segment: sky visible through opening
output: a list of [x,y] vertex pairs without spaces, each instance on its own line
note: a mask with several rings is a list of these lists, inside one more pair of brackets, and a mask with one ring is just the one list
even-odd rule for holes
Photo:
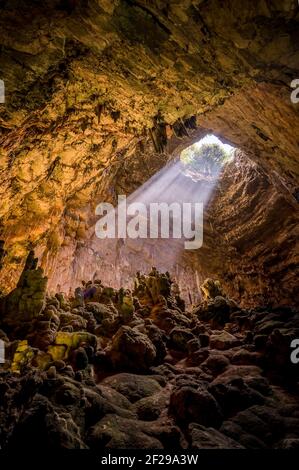
[[228,144],[224,143],[216,136],[212,134],[208,134],[202,139],[186,148],[181,152],[180,157],[182,164],[182,171],[187,176],[197,180],[202,179],[209,180],[219,178],[221,172],[225,165],[233,160],[235,152],[235,148]]
[[219,138],[214,135],[210,134],[209,134],[205,136],[205,137],[195,144],[196,147],[200,148],[201,145],[206,144],[217,144],[223,148],[226,152],[231,152],[236,149],[232,146],[228,144],[223,143]]

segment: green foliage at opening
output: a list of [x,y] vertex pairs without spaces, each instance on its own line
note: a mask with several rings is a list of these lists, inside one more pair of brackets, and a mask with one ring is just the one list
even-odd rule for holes
[[199,146],[195,144],[191,146],[184,150],[181,154],[181,160],[187,169],[195,172],[199,173],[205,177],[210,177],[217,176],[224,164],[232,159],[232,152],[227,152],[224,148],[214,142],[213,144],[203,144]]

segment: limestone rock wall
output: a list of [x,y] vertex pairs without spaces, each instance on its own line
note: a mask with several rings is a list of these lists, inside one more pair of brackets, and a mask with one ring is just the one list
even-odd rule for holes
[[[220,235],[227,235],[228,243],[213,241],[215,260],[206,261],[199,272],[217,272],[222,279],[231,271],[250,292],[249,297],[259,299],[255,281],[246,281],[249,267],[263,276],[262,285],[293,301],[296,255],[294,226],[298,185],[298,107],[290,101],[290,82],[299,76],[298,26],[299,8],[296,1],[197,0],[169,1],[124,0],[52,1],[26,3],[20,0],[2,2],[0,24],[1,49],[0,60],[1,79],[5,81],[5,103],[0,105],[0,238],[4,240],[7,254],[3,260],[0,281],[4,289],[9,290],[15,286],[29,250],[35,248],[50,279],[64,280],[78,270],[74,266],[89,259],[77,256],[81,249],[86,253],[96,205],[101,200],[113,200],[120,191],[129,194],[178,154],[179,150],[211,130],[247,153],[261,168],[253,171],[264,172],[257,184],[259,201],[255,206],[255,223],[242,219],[252,208],[248,169],[242,169],[228,179],[230,199],[236,201],[231,217],[223,206],[225,199],[221,198],[215,212]],[[225,255],[230,252],[229,268],[220,263],[219,247]],[[262,189],[261,180],[276,187],[277,191]],[[238,227],[230,227],[229,216]],[[242,176],[245,180],[241,198]],[[276,221],[277,208],[282,208]],[[270,237],[271,226],[276,236]]]

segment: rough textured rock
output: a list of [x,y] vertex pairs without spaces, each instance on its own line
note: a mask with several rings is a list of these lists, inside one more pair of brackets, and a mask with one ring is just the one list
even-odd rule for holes
[[213,428],[207,428],[198,424],[191,423],[190,426],[190,431],[192,442],[191,447],[201,449],[239,449],[244,447],[237,442],[221,433],[217,430]]
[[[73,298],[61,294],[53,296],[47,294],[44,309],[24,328],[14,330],[4,323],[0,334],[5,343],[5,363],[0,372],[0,446],[5,449],[24,448],[34,449],[35,444],[44,449],[73,448],[159,448],[163,449],[206,448],[296,448],[299,437],[298,368],[290,362],[290,350],[286,350],[286,341],[291,341],[298,333],[298,314],[293,309],[251,310],[235,310],[240,314],[231,317],[222,331],[212,329],[211,320],[200,321],[194,311],[180,311],[180,298],[163,297],[163,311],[175,326],[169,331],[169,324],[161,322],[161,317],[155,313],[161,304],[153,304],[153,296],[133,296],[128,290],[124,295],[133,300],[134,310],[129,316],[119,314],[118,306],[123,304],[124,291],[102,287],[96,302],[84,297],[94,284],[87,282],[83,290],[83,300],[80,306],[72,307]],[[96,329],[95,334],[90,333],[90,315],[96,324],[102,323],[112,315],[116,333]],[[168,277],[154,270],[150,285],[159,285],[160,280]],[[204,300],[195,311],[209,312],[209,307]],[[255,339],[264,335],[266,339],[261,345]],[[21,284],[20,290],[26,292],[28,285]],[[76,317],[78,331],[68,331],[74,327]],[[201,343],[202,335],[205,339],[205,347]],[[251,332],[243,327],[250,324]],[[14,340],[16,330],[20,338]]]
[[224,350],[232,348],[240,344],[237,338],[231,334],[225,331],[220,332],[222,333],[216,334],[212,334],[210,338],[210,344],[211,348],[217,349],[220,350]]
[[211,426],[216,427],[220,426],[222,419],[222,414],[218,404],[212,395],[202,388],[197,390],[191,387],[185,386],[174,390],[170,398],[170,410],[180,422],[193,422],[201,424],[205,426]]
[[37,268],[37,259],[35,259],[33,251],[31,251],[28,256],[22,273],[16,288],[9,293],[9,295],[1,299],[0,310],[2,322],[10,328],[13,329],[20,326],[24,322],[29,322],[35,319],[41,312],[45,305],[47,278],[43,276],[43,271],[41,268]]
[[116,415],[107,415],[92,429],[89,441],[92,449],[100,448],[104,445],[109,448],[119,448],[136,449],[140,448],[169,449],[179,444],[181,436],[178,428],[170,425],[151,423],[122,418]]
[[154,364],[156,356],[156,349],[147,336],[128,326],[122,326],[113,338],[111,346],[110,356],[113,365],[116,367],[128,368],[130,370],[145,370]]
[[128,399],[133,403],[142,398],[150,396],[160,391],[161,387],[157,381],[150,377],[125,373],[114,375],[104,380],[102,384],[107,384],[114,389],[119,392],[125,394]]
[[169,395],[165,389],[148,397],[142,398],[136,402],[135,407],[136,412],[139,419],[147,421],[153,421],[159,418],[166,408],[169,403]]
[[[220,2],[184,1],[163,7],[163,2],[131,1],[110,2],[91,0],[84,7],[81,1],[62,3],[58,0],[44,4],[4,3],[0,21],[2,78],[5,82],[6,100],[0,111],[1,137],[1,239],[5,239],[6,255],[2,260],[1,284],[7,291],[14,287],[31,245],[37,248],[41,264],[50,279],[51,290],[68,290],[72,283],[103,273],[106,282],[120,288],[137,269],[147,270],[153,261],[164,271],[172,266],[186,297],[198,298],[198,283],[208,277],[219,277],[232,297],[245,305],[269,302],[277,304],[295,303],[298,292],[296,285],[298,223],[296,195],[298,191],[298,150],[295,130],[299,127],[298,109],[290,100],[290,81],[298,76],[298,5],[291,1],[283,3],[259,0],[253,4],[243,1]],[[176,244],[150,242],[146,245],[117,242],[110,248],[102,247],[94,237],[95,207],[102,200],[115,203],[117,194],[131,194],[179,151],[211,131],[243,150],[243,155],[225,171],[206,214],[204,246],[199,253],[176,256]]]

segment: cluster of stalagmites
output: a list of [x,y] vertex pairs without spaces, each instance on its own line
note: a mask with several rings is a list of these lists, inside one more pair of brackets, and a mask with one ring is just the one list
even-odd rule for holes
[[147,276],[137,273],[133,292],[106,287],[98,280],[82,284],[71,296],[46,294],[47,281],[31,252],[17,287],[1,300],[0,336],[6,344],[6,363],[0,369],[0,448],[90,448],[96,450],[104,447],[117,448],[290,448],[299,447],[298,366],[290,361],[290,344],[292,339],[299,336],[299,314],[290,309],[269,309],[242,310],[224,295],[218,282],[208,279],[202,286],[203,302],[188,312],[168,273],[161,274],[154,268]]

